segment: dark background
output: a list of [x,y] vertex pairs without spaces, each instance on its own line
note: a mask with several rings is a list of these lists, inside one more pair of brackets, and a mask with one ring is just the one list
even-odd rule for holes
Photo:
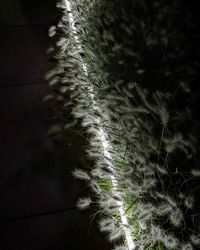
[[101,250],[108,249],[103,236],[99,234],[94,222],[91,222],[91,215],[87,212],[81,212],[74,207],[77,200],[86,190],[85,185],[74,180],[71,174],[72,168],[83,164],[82,155],[82,143],[81,138],[71,134],[66,142],[62,145],[55,145],[48,135],[48,114],[46,105],[41,99],[52,91],[44,79],[45,74],[55,63],[50,61],[46,52],[49,47],[53,42],[48,36],[48,28],[58,20],[61,14],[55,7],[56,3],[52,0],[33,1],[29,0],[0,0],[0,138],[1,142],[0,159],[0,250],[62,250],[66,249],[81,250],[97,249]]

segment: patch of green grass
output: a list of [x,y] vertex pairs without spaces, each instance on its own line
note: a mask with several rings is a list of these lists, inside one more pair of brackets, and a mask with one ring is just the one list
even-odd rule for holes
[[112,185],[112,181],[109,179],[98,179],[97,182],[100,187],[104,193],[105,192],[111,193],[112,191],[113,186]]
[[[126,207],[125,213],[131,227],[132,234],[132,238],[135,240],[139,239],[142,234],[148,234],[149,236],[149,228],[145,229],[145,231],[142,231],[139,226],[137,217],[133,215],[132,210],[133,208],[134,210],[134,205],[137,201],[137,198],[135,198],[131,196],[126,195],[124,199],[125,209]],[[165,250],[165,248],[162,243],[153,242],[151,243],[146,244],[145,249],[146,250]],[[150,227],[150,224],[149,225]]]
[[145,247],[145,250],[165,250],[165,249],[161,243],[149,243],[151,244],[147,244]]
[[113,161],[116,168],[122,170],[128,170],[130,168],[129,164],[122,160],[121,160],[114,158],[113,157]]

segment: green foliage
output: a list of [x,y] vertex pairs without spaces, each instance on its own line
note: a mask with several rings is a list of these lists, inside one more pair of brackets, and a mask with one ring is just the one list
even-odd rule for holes
[[145,246],[145,250],[164,250],[165,249],[163,245],[159,243],[155,243],[151,242],[153,243],[148,244]]
[[113,188],[112,183],[113,182],[109,179],[98,179],[97,182],[100,187],[102,190],[102,191],[108,193],[106,192],[111,193],[112,191],[112,186]]

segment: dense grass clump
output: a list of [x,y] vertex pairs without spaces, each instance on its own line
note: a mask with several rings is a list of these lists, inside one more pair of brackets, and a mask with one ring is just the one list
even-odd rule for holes
[[[123,242],[124,234],[122,221],[120,221],[118,199],[124,203],[125,214],[128,219],[133,240],[139,249],[153,250],[174,249],[198,249],[200,244],[198,183],[200,175],[199,160],[199,100],[200,95],[198,83],[200,66],[199,59],[200,50],[199,46],[200,38],[198,34],[199,22],[193,7],[194,2],[163,0],[152,1],[144,0],[85,0],[81,1],[71,0],[72,12],[75,21],[76,31],[70,33],[70,15],[64,3],[59,3],[59,7],[63,10],[63,15],[57,27],[60,38],[58,43],[59,51],[56,57],[58,65],[48,76],[51,83],[55,88],[60,105],[60,116],[65,117],[69,116],[62,128],[68,129],[77,122],[84,127],[89,145],[87,150],[88,156],[94,164],[87,172],[78,169],[74,171],[74,175],[78,178],[88,182],[94,192],[94,197],[81,199],[78,205],[84,209],[91,204],[98,207],[101,211],[100,230],[107,233],[108,239],[119,243]],[[102,144],[102,129],[105,139],[108,143],[109,158],[105,153],[105,148]],[[127,249],[126,244],[122,246],[118,244],[115,249]],[[111,175],[117,182],[117,188],[112,184]],[[51,28],[51,33],[55,34],[55,28]],[[71,111],[70,115],[65,113],[66,109]]]

